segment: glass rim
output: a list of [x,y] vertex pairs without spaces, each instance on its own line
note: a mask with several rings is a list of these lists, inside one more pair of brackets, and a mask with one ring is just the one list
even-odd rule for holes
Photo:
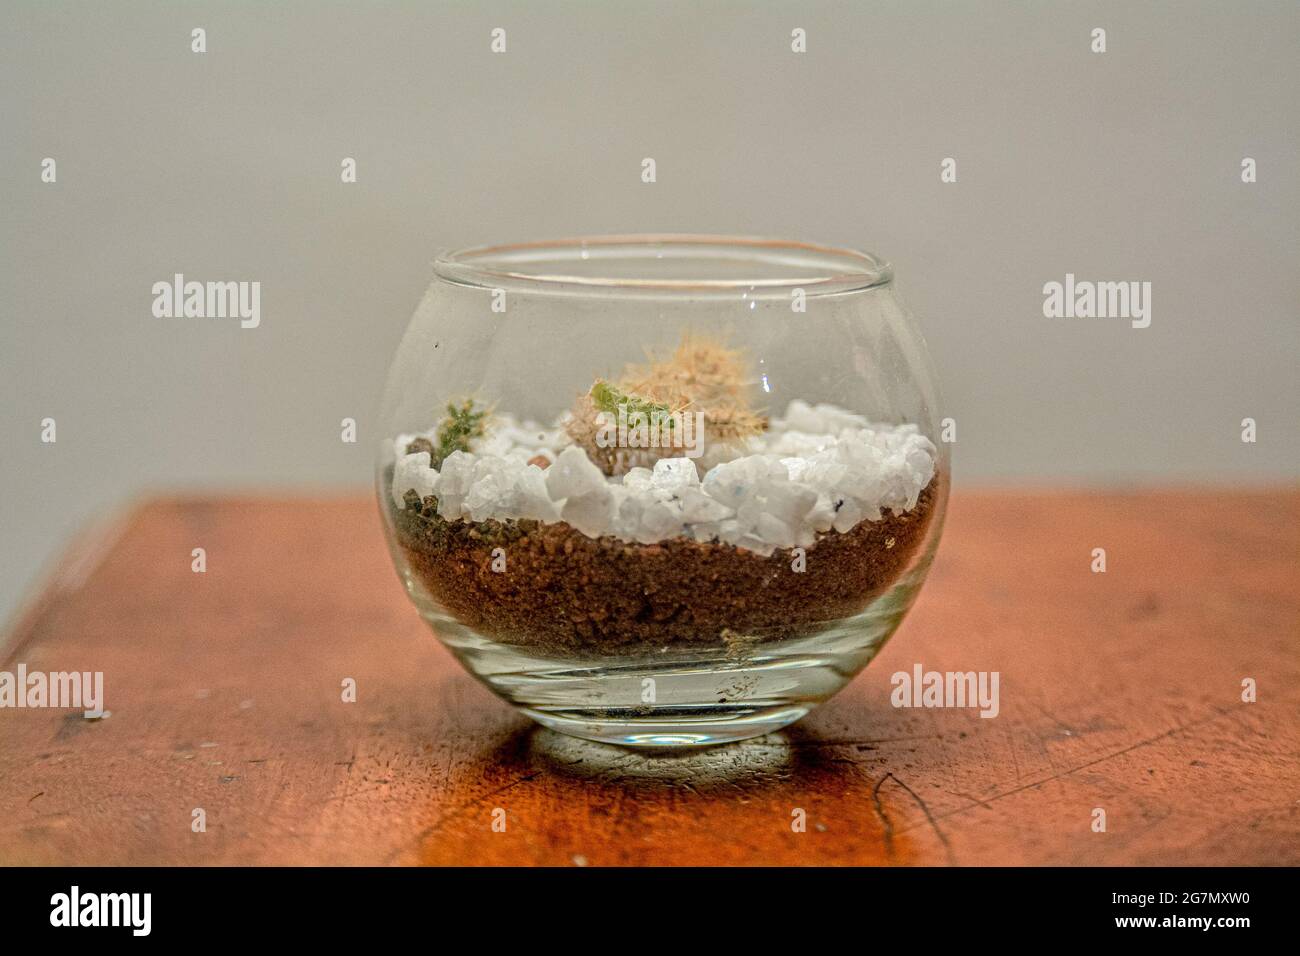
[[[892,283],[893,267],[879,256],[853,249],[793,240],[745,236],[668,233],[601,235],[473,247],[439,254],[433,262],[438,277],[459,285],[494,290],[499,288],[551,293],[601,296],[633,295],[760,297],[788,296],[801,288],[808,297],[866,291]],[[671,263],[697,264],[709,258],[737,275],[671,275]],[[653,274],[638,274],[637,262],[653,266]],[[603,270],[593,272],[595,264],[609,263]]]

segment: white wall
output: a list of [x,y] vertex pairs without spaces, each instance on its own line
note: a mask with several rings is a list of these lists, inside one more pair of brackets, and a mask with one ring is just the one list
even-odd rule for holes
[[[1300,204],[1297,184],[1300,4],[1280,3],[898,3],[488,4],[5,3],[0,34],[0,238],[0,378],[2,382],[0,612],[88,518],[145,489],[363,484],[369,481],[372,423],[386,366],[440,247],[593,232],[691,231],[769,234],[866,247],[894,261],[903,293],[924,324],[959,433],[954,455],[957,484],[1296,480]],[[150,285],[179,271],[194,277],[261,281],[262,327],[152,317]],[[1152,282],[1153,324],[1139,331],[1122,320],[1045,320],[1041,286],[1065,276]],[[359,420],[362,442],[339,442],[341,417]],[[339,183],[341,157],[357,157],[359,183]],[[40,420],[57,418],[58,444],[40,443]],[[490,29],[506,28],[508,53],[489,52]],[[1259,442],[1240,442],[1240,420],[1258,419]],[[939,182],[940,161],[957,159],[958,183]],[[206,28],[208,53],[190,52],[191,28]],[[1258,160],[1258,183],[1239,181],[1244,156]],[[640,183],[640,161],[656,158],[658,183]],[[1090,52],[1092,27],[1107,29],[1107,53]],[[40,161],[56,158],[58,183],[40,182]],[[808,53],[790,52],[792,28],[807,30]]]

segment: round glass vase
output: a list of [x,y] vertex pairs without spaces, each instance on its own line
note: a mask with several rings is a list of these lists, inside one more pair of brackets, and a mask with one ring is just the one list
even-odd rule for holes
[[708,236],[648,235],[585,238],[472,249],[443,256],[393,360],[383,404],[376,490],[394,562],[411,599],[434,633],[470,673],[542,725],[579,737],[632,746],[693,746],[740,740],[784,727],[836,693],[875,656],[909,609],[929,569],[940,536],[948,490],[948,445],[940,440],[936,383],[920,330],[896,294],[890,265],[866,253],[789,241]]

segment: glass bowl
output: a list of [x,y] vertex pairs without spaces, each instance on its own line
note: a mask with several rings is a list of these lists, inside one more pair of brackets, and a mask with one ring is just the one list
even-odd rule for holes
[[763,734],[789,724],[838,691],[873,658],[912,604],[937,548],[948,491],[948,451],[940,438],[935,380],[920,331],[896,294],[889,264],[866,253],[789,241],[707,236],[651,235],[586,238],[479,248],[443,256],[394,358],[384,397],[376,489],[394,561],[413,604],[463,666],[499,695],[548,728],[589,739],[634,746],[702,746]]

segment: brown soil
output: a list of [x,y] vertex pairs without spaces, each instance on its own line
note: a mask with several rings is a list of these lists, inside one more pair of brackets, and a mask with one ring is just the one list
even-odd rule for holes
[[[648,654],[668,646],[743,648],[753,643],[808,635],[861,611],[901,576],[924,538],[941,491],[941,476],[936,475],[910,512],[859,523],[847,533],[825,532],[806,552],[806,570],[793,571],[794,552],[780,549],[768,557],[724,543],[702,543],[680,537],[648,546],[606,536],[595,540],[562,523],[520,521],[449,522],[437,516],[433,496],[421,501],[409,491],[405,510],[392,509],[398,540],[417,579],[454,618],[488,638],[541,650],[623,654],[637,645]],[[505,571],[493,571],[493,550],[504,549]]]

